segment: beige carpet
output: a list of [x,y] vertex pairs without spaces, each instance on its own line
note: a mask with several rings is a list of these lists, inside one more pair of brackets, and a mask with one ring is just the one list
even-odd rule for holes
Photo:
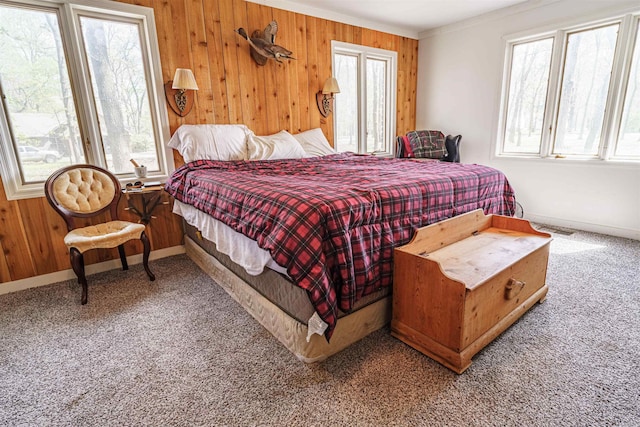
[[81,307],[79,286],[72,281],[0,296],[0,426],[112,426],[119,425],[180,426],[246,426],[259,425],[308,426],[396,425],[401,426],[640,426],[640,242],[579,232],[571,235],[554,233],[548,279],[550,290],[546,303],[538,305],[474,358],[472,366],[462,375],[455,374],[390,336],[386,327],[324,362],[313,366],[300,363],[184,255],[151,262],[157,281],[149,283],[141,266],[132,266],[129,272],[114,271],[89,277],[89,304]]

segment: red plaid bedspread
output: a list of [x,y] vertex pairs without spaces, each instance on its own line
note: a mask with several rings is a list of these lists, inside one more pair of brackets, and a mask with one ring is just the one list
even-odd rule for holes
[[196,207],[257,242],[260,247],[270,252],[275,262],[284,267],[295,283],[307,291],[311,301],[320,316],[329,326],[325,334],[327,340],[331,337],[338,315],[338,309],[349,312],[358,299],[392,283],[393,249],[409,242],[417,228],[480,208],[486,213],[513,215],[515,203],[514,194],[505,176],[499,171],[486,166],[438,162],[424,162],[402,159],[389,159],[346,153],[314,158],[251,162],[237,161],[228,162],[201,160],[189,163],[176,170],[166,186],[166,190],[179,201]]

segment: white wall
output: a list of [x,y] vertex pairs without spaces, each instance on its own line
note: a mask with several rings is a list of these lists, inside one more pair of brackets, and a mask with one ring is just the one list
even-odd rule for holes
[[499,158],[494,155],[497,136],[505,43],[505,36],[520,35],[539,28],[553,29],[569,24],[613,15],[640,9],[639,3],[626,1],[542,0],[531,1],[470,20],[440,28],[423,35],[419,43],[419,56],[417,98],[417,129],[438,129],[446,133],[462,134],[461,153],[463,163],[477,163],[489,165],[503,171],[515,189],[517,199],[524,207],[525,217],[536,222],[640,239],[640,164],[612,164],[608,162],[582,162],[565,159],[515,159]]

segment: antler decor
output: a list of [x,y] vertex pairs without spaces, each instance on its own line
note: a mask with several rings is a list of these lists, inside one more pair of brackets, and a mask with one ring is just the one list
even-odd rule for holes
[[247,40],[250,46],[250,52],[252,57],[258,65],[265,65],[268,59],[272,59],[278,62],[282,63],[282,59],[296,59],[291,56],[292,52],[279,45],[275,44],[275,39],[278,28],[278,23],[274,20],[267,25],[264,30],[255,30],[249,38],[244,28],[239,28],[234,31]]

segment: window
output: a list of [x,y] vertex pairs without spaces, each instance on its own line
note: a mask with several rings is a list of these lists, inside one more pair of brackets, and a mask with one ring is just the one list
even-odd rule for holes
[[123,180],[134,179],[132,159],[148,167],[149,176],[160,178],[168,175],[173,168],[172,157],[164,142],[168,137],[168,125],[162,92],[161,73],[152,9],[114,2],[100,1],[73,3],[67,0],[53,1],[0,1],[0,82],[2,101],[0,109],[1,171],[8,199],[43,196],[43,181],[54,171],[69,164],[90,163],[107,168]]
[[382,155],[393,155],[395,130],[397,52],[332,41],[332,52],[334,76],[338,80],[341,92],[336,95],[334,113],[335,147],[337,151],[349,151]]
[[537,37],[508,42],[502,117],[498,148],[499,155],[517,156],[640,161],[640,71],[639,20],[638,16],[628,15],[622,18],[593,25],[561,30]]

